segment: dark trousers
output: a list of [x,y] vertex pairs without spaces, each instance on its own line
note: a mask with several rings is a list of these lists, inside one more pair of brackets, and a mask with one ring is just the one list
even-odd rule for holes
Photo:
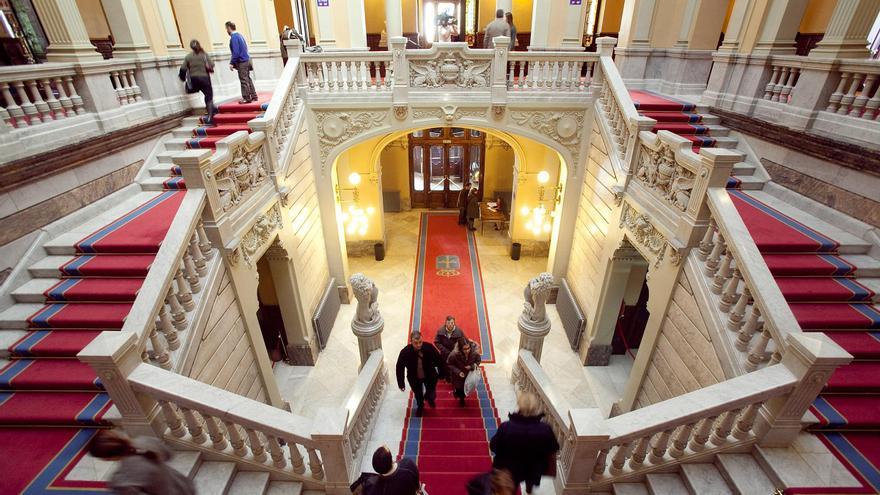
[[467,219],[466,218],[466,208],[462,207],[459,210],[458,225],[462,225],[466,224]]
[[436,396],[436,387],[437,379],[429,379],[427,380],[410,380],[409,383],[412,389],[417,405],[419,409],[423,408],[425,399],[427,399],[429,403],[434,403]]
[[192,86],[195,90],[202,92],[204,96],[205,105],[209,116],[212,116],[217,113],[217,110],[213,103],[213,92],[211,80],[209,76],[196,76],[190,78]]
[[468,217],[467,220],[467,225],[469,229],[475,229],[474,225],[475,219],[476,218]]
[[241,94],[243,100],[256,100],[257,98],[255,87],[250,75],[251,65],[250,61],[235,63],[235,67],[238,73],[238,77],[240,82]]

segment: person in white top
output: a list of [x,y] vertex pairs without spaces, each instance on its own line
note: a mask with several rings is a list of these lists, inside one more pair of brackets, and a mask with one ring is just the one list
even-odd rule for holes
[[438,40],[441,42],[452,42],[454,36],[458,36],[459,32],[457,27],[454,22],[450,22],[451,18],[444,16],[441,20],[438,29]]

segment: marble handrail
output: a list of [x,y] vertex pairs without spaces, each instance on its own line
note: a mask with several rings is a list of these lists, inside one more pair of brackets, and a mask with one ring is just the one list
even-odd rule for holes
[[384,363],[383,350],[379,349],[371,352],[369,358],[360,371],[351,391],[343,403],[343,407],[348,411],[345,432],[354,466],[359,466],[362,449],[368,436],[371,425],[379,407],[387,382],[387,375]]
[[556,391],[551,380],[530,350],[520,350],[515,368],[515,385],[519,390],[536,394],[541,402],[545,417],[556,435],[558,443],[562,446],[568,432],[567,420],[568,416],[568,402],[560,393]]

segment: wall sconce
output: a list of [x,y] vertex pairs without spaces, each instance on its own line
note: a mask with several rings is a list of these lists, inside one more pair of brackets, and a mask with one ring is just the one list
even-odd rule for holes
[[342,187],[337,183],[335,190],[336,190],[337,199],[340,204],[343,203],[342,194],[343,191],[352,191],[352,200],[356,205],[359,201],[359,191],[357,186],[361,183],[361,176],[358,172],[353,172],[349,175],[348,180],[352,187]]
[[370,206],[365,209],[359,206],[359,193],[358,186],[362,180],[361,174],[353,171],[348,177],[348,182],[353,187],[341,187],[337,183],[336,188],[337,199],[340,204],[344,203],[342,196],[343,191],[352,191],[352,201],[348,208],[343,210],[341,214],[341,219],[346,231],[347,235],[353,235],[357,234],[361,236],[366,235],[369,224],[369,218],[375,214],[375,208]]
[[[522,215],[528,217],[525,227],[537,236],[542,233],[549,233],[552,229],[552,219],[555,215],[555,211],[548,212],[545,204],[546,184],[550,179],[550,174],[543,170],[535,174],[538,182],[538,205],[532,209],[527,206],[523,206],[520,211]],[[559,192],[561,188],[558,184],[554,189],[556,193],[554,198],[553,205],[559,202]]]

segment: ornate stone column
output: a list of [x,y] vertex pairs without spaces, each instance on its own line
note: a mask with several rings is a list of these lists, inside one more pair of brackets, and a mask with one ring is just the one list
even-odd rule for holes
[[34,5],[49,40],[49,46],[47,52],[47,61],[52,62],[102,61],[101,56],[90,43],[89,37],[75,0],[34,0]]
[[365,365],[371,352],[382,348],[381,335],[384,328],[384,320],[379,311],[377,301],[379,290],[371,280],[361,273],[356,273],[351,276],[349,281],[354,295],[357,301],[356,313],[351,323],[352,332],[357,336],[360,355],[360,364],[359,369]]
[[549,42],[550,22],[552,5],[550,0],[534,0],[530,38],[530,47],[546,47]]
[[350,48],[367,48],[364,4],[364,0],[348,0],[347,14],[349,23]]
[[823,38],[809,54],[810,57],[836,58],[866,58],[870,55],[866,47],[866,39],[869,31],[880,10],[880,0],[838,0],[837,4]]
[[795,37],[807,6],[807,2],[803,0],[776,0],[769,3],[764,15],[763,21],[758,39],[752,53],[761,55],[772,54],[791,55],[795,54]]
[[531,351],[536,360],[540,362],[544,337],[550,332],[551,324],[547,316],[545,307],[553,282],[552,274],[545,272],[530,280],[524,291],[524,309],[518,320],[518,328],[521,334],[519,349]]
[[385,0],[386,28],[387,38],[398,37],[403,36],[402,23],[402,11],[401,0]]
[[148,58],[154,56],[146,35],[142,18],[135,0],[101,0],[115,43],[113,49],[114,58]]
[[632,0],[625,3],[623,12],[618,46],[622,48],[646,48],[650,47],[651,34],[653,26],[653,21],[655,14],[655,8],[656,0]]

